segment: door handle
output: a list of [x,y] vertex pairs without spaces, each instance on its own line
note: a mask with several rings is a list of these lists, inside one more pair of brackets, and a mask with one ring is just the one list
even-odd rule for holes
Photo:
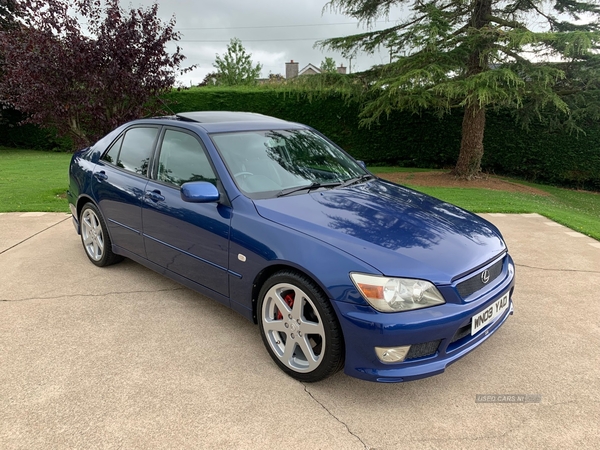
[[100,172],[95,172],[94,175],[95,178],[101,181],[107,180],[108,176],[106,175],[105,171],[98,171]]
[[161,195],[161,192],[157,190],[153,190],[155,191],[147,191],[145,195],[146,197],[155,202],[164,201],[165,199],[165,197]]

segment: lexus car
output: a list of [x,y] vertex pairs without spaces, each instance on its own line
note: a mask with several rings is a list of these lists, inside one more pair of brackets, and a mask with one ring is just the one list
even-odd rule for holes
[[235,112],[192,112],[163,117],[140,119],[120,126],[93,145],[74,154],[69,168],[70,182],[68,198],[75,228],[92,265],[107,266],[128,258],[209,297],[256,323],[268,355],[285,373],[302,382],[317,382],[343,369],[347,375],[370,381],[387,382],[409,381],[441,373],[448,366],[487,340],[512,315],[515,268],[500,231],[491,223],[463,209],[374,176],[358,161],[311,127],[258,114]]

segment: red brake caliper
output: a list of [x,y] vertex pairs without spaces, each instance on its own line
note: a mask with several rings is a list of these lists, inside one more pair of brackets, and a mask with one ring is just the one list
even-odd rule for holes
[[[292,308],[294,303],[294,301],[293,292],[285,295],[283,299],[290,308]],[[281,320],[283,319],[283,315],[281,311],[278,311],[277,318],[277,320]]]

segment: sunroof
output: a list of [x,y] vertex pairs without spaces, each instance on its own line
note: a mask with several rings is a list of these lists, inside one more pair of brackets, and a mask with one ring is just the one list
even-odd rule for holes
[[181,120],[193,122],[208,123],[230,122],[249,121],[279,121],[279,119],[255,113],[222,111],[199,111],[197,112],[187,112],[176,114],[177,117]]

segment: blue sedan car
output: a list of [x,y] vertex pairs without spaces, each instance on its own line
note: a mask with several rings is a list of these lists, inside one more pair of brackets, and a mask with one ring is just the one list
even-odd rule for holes
[[75,226],[90,262],[103,267],[127,257],[226,305],[258,324],[265,347],[276,364],[289,375],[304,382],[320,381],[343,368],[346,374],[366,380],[384,382],[408,381],[442,373],[446,367],[482,343],[504,323],[513,310],[514,265],[500,232],[490,223],[466,211],[423,194],[372,176],[363,166],[322,135],[307,126],[257,114],[226,112],[189,112],[166,117],[137,120],[117,128],[94,145],[73,155],[70,167],[69,202]]

